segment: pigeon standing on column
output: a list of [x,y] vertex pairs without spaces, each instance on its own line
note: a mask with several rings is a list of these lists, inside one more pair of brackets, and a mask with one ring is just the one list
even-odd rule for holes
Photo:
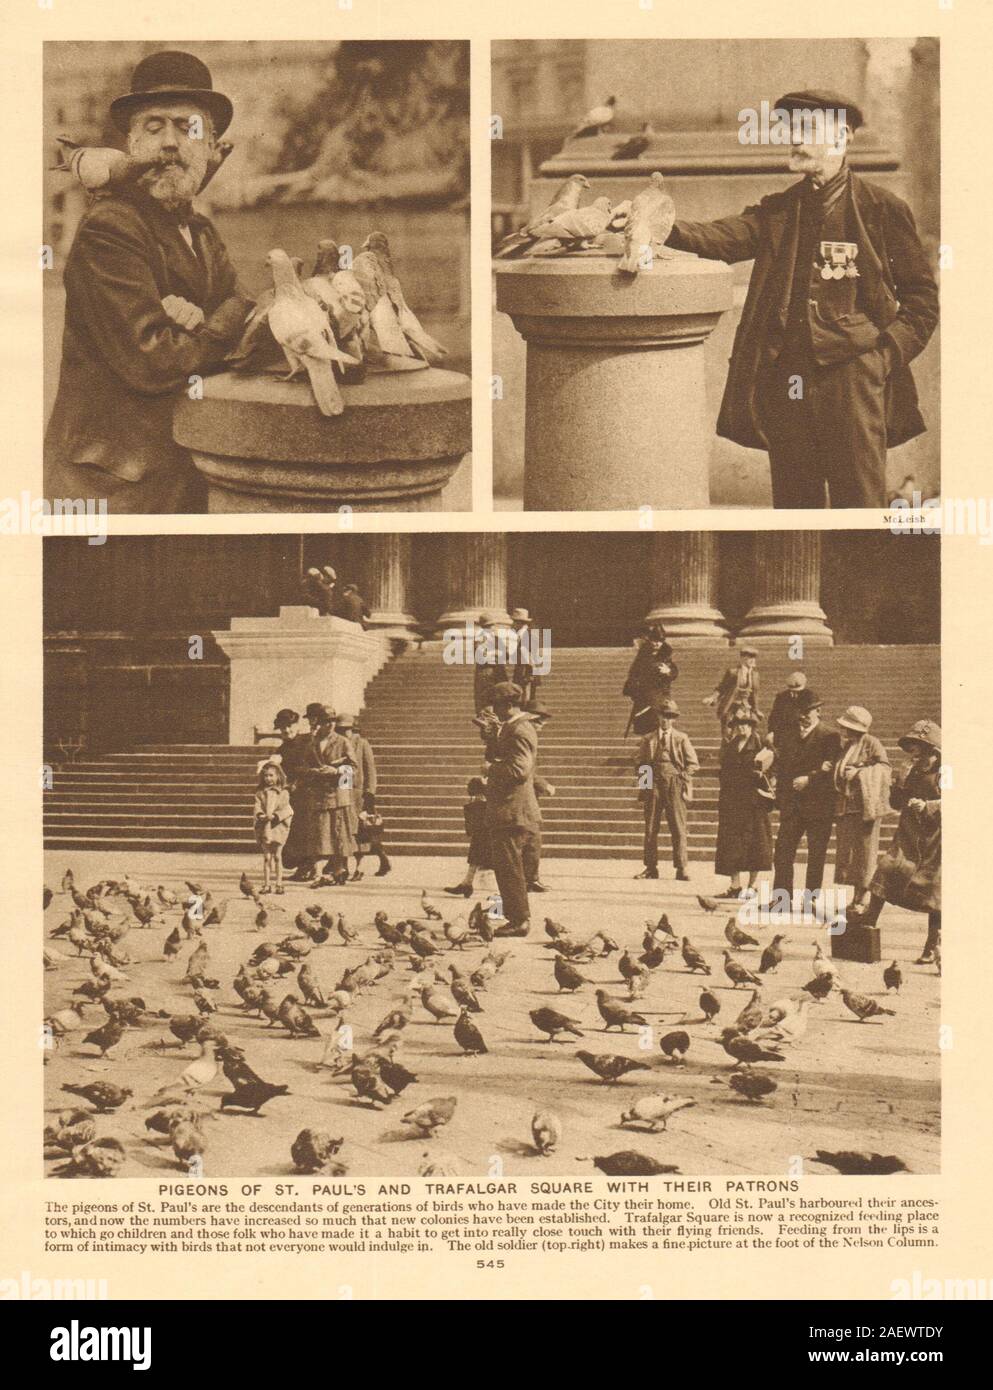
[[583,192],[590,187],[589,180],[582,174],[572,174],[560,187],[548,207],[516,232],[507,236],[499,243],[494,252],[494,257],[498,259],[510,259],[522,255],[526,249],[541,237],[543,225],[560,215],[578,208]]
[[275,248],[266,259],[273,276],[275,296],[267,318],[270,330],[282,349],[290,369],[287,380],[302,370],[306,370],[319,410],[326,416],[340,415],[344,409],[344,402],[334,376],[333,362],[355,365],[355,359],[341,352],[336,343],[327,316],[320,307],[302,291],[292,264],[284,251]]
[[624,234],[624,251],[618,264],[618,271],[636,276],[640,269],[648,267],[665,243],[675,222],[675,206],[672,199],[664,190],[664,179],[660,172],[656,171],[651,174],[650,185],[633,199]]
[[375,256],[383,273],[387,294],[398,318],[400,326],[408,342],[417,354],[430,363],[438,362],[448,355],[448,350],[425,330],[407,303],[399,280],[395,273],[388,240],[383,232],[374,231],[366,238],[362,249]]

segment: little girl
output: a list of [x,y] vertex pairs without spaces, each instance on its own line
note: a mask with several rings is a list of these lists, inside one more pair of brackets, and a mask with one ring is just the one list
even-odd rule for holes
[[282,872],[282,847],[287,840],[293,814],[285,777],[279,756],[274,755],[258,764],[254,822],[256,840],[263,853],[263,884],[260,892],[283,894]]

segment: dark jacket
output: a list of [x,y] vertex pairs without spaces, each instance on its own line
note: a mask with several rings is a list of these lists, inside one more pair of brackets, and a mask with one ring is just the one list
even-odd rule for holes
[[[781,811],[798,810],[808,819],[834,819],[836,796],[834,781],[834,766],[841,754],[842,749],[839,735],[824,725],[819,723],[806,738],[797,737],[781,757],[777,750],[777,797]],[[793,791],[792,780],[802,776],[809,777],[808,786],[801,792]]]
[[[887,445],[897,445],[923,432],[926,428],[918,407],[916,389],[907,364],[924,349],[938,322],[938,289],[908,205],[888,190],[853,173],[851,184],[861,290],[865,311],[845,315],[831,326],[847,340],[852,358],[875,346],[890,344],[896,361],[886,383]],[[677,221],[668,240],[672,247],[730,263],[755,260],[732,352],[726,386],[717,425],[717,434],[747,447],[767,448],[755,410],[755,388],[761,366],[779,351],[785,332],[798,244],[805,179],[784,191],[768,196],[739,215],[707,223]]]
[[[217,232],[206,218],[192,213],[188,225],[198,253],[191,251],[173,218],[140,189],[96,199],[78,226],[65,269],[66,304],[60,383],[46,438],[46,469],[88,463],[131,483],[172,468],[189,469],[189,455],[172,440],[172,414],[176,392],[189,387],[189,378],[219,367],[229,346],[237,340],[250,303],[238,292],[235,274]],[[202,308],[205,323],[191,334],[170,321],[160,303],[168,295],[178,295]]]
[[503,724],[491,746],[493,759],[488,770],[486,791],[489,826],[510,826],[536,831],[540,830],[541,818],[534,784],[538,745],[538,737],[533,722],[523,716]]
[[655,696],[668,697],[673,682],[678,676],[678,667],[673,658],[673,651],[668,642],[663,642],[657,650],[649,641],[643,641],[631,664],[621,693],[632,700],[637,708],[650,703]]

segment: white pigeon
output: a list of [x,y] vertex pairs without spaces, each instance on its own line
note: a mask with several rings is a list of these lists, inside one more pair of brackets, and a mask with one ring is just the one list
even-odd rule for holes
[[672,199],[664,190],[664,179],[660,172],[656,171],[651,174],[649,186],[632,199],[631,207],[624,230],[624,250],[617,267],[623,273],[635,275],[649,263],[666,242],[675,220],[675,207]]
[[358,360],[339,350],[327,315],[319,305],[305,294],[299,283],[295,268],[284,251],[274,248],[265,259],[273,275],[274,299],[268,313],[268,324],[273,336],[282,349],[290,369],[287,380],[303,369],[307,373],[318,408],[326,416],[340,415],[344,409],[344,402],[335,379],[333,363],[353,364]]

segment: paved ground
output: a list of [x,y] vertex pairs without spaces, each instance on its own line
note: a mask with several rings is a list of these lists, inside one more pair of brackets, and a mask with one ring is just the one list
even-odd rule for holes
[[[537,923],[529,940],[503,942],[513,956],[480,997],[485,1012],[476,1018],[490,1049],[485,1057],[464,1057],[446,1026],[417,1009],[398,1054],[419,1079],[388,1108],[376,1111],[357,1101],[348,1080],[319,1065],[323,1041],[296,1038],[243,1013],[230,984],[235,972],[261,941],[290,933],[295,913],[313,901],[344,914],[361,935],[354,948],[332,943],[314,949],[309,961],[325,990],[378,946],[372,915],[382,907],[393,920],[418,913],[422,886],[452,920],[467,906],[436,891],[461,873],[461,860],[399,858],[390,877],[320,892],[293,887],[282,900],[286,927],[260,935],[254,924],[255,907],[237,892],[241,870],[257,875],[257,864],[240,856],[49,854],[46,881],[55,891],[69,862],[80,885],[127,874],[152,890],[160,883],[179,891],[186,877],[233,901],[223,927],[206,929],[221,1025],[264,1078],[289,1084],[291,1095],[271,1101],[260,1118],[219,1112],[206,1121],[205,1177],[280,1176],[290,1173],[289,1145],[303,1126],[343,1136],[342,1157],[350,1175],[413,1175],[426,1153],[449,1155],[464,1175],[490,1174],[498,1157],[506,1174],[590,1174],[590,1156],[635,1147],[690,1174],[786,1174],[798,1154],[808,1159],[816,1149],[867,1148],[900,1155],[914,1172],[936,1172],[939,1164],[939,979],[934,968],[912,965],[922,945],[924,918],[887,908],[882,919],[885,960],[898,959],[905,979],[900,996],[883,1000],[897,1015],[859,1023],[835,994],[811,1008],[809,1030],[781,1064],[764,1066],[780,1087],[769,1103],[750,1105],[728,1090],[729,1060],[716,1040],[719,1029],[702,1021],[697,1001],[705,982],[721,999],[720,1023],[732,1022],[749,996],[731,989],[721,967],[725,913],[705,914],[694,897],[722,886],[705,867],[695,866],[692,884],[633,882],[636,863],[550,861],[544,873],[552,892],[532,899]],[[624,947],[640,947],[644,921],[664,910],[713,965],[712,979],[688,974],[678,953],[653,975],[638,1007],[661,1032],[684,1025],[693,1040],[685,1066],[672,1065],[656,1050],[640,1051],[637,1033],[604,1033],[591,988],[559,997],[540,920],[547,914],[581,936],[603,927]],[[168,1144],[151,1140],[143,1125],[152,1093],[173,1082],[198,1051],[174,1043],[163,1020],[130,1030],[105,1062],[75,1034],[64,1039],[47,1064],[47,1118],[72,1099],[59,1091],[62,1084],[104,1077],[134,1089],[130,1108],[99,1120],[99,1133],[121,1137],[129,1153],[123,1175],[158,1177],[183,1173]],[[188,947],[176,960],[164,962],[161,945],[179,916],[173,911],[149,929],[133,928],[123,944],[132,960],[122,992],[143,996],[149,1008],[191,1013],[191,990],[183,981]],[[822,927],[791,926],[784,962],[762,991],[766,1003],[795,992],[810,978],[815,943],[829,944]],[[389,977],[356,998],[347,1015],[360,1054],[370,1045],[370,1032],[414,977],[402,959]],[[621,1112],[638,1097],[658,1093],[692,1097],[697,1105],[674,1116],[667,1133],[645,1135],[619,1125]],[[576,1046],[649,1060],[653,1069],[604,1086],[574,1056]],[[455,1119],[430,1142],[400,1124],[400,1115],[429,1097],[457,1096]],[[584,1023],[583,1044],[540,1042],[527,1013],[550,1004]],[[563,1122],[564,1138],[555,1156],[540,1158],[530,1143],[530,1118],[537,1108],[552,1108]],[[46,973],[49,1010],[64,1008],[75,985],[89,974],[87,962],[73,959]],[[840,963],[845,986],[883,998],[882,967]],[[581,968],[615,994],[623,993],[615,955]],[[49,931],[65,919],[72,903],[58,891],[45,916]],[[199,1094],[212,1113],[228,1085],[221,1076]],[[484,954],[479,949],[444,957],[468,969]],[[98,1005],[86,1013],[92,1027],[104,1020]],[[754,970],[758,952],[738,953]]]

